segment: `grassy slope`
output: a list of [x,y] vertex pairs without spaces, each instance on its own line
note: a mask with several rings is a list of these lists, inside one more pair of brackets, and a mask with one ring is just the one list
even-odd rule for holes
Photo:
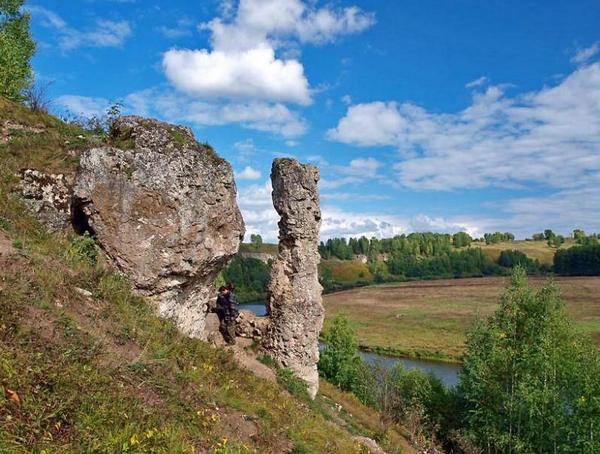
[[[506,278],[489,278],[419,281],[367,287],[326,295],[324,299],[327,317],[326,324],[338,312],[346,313],[357,330],[361,344],[374,348],[378,347],[397,355],[449,360],[458,360],[464,349],[465,333],[478,313],[484,317],[492,313],[497,307]],[[579,278],[556,278],[571,316],[580,330],[591,335],[600,343],[600,277],[583,277]],[[545,279],[531,278],[531,282],[537,286],[542,285]]]
[[[471,247],[479,247],[493,260],[497,260],[502,250],[518,250],[524,253],[530,258],[539,260],[541,264],[551,265],[553,262],[553,258],[557,248],[550,247],[546,241],[530,241],[518,240],[511,242],[504,242],[487,245],[483,242],[476,242],[472,243]],[[566,239],[565,243],[560,248],[562,249],[571,247],[574,243],[573,239]]]
[[350,284],[355,283],[358,281],[372,281],[373,277],[367,265],[357,260],[343,260],[335,259],[325,260],[323,259],[318,267],[321,275],[326,268],[331,271],[334,281],[341,283],[346,283]]
[[[350,433],[373,434],[369,428],[355,421],[350,428],[339,424],[331,417],[325,398],[319,397],[314,404],[292,397],[276,384],[260,379],[238,367],[228,352],[216,350],[205,343],[180,336],[172,323],[158,318],[143,300],[131,294],[129,284],[102,262],[94,266],[68,256],[69,238],[48,235],[26,212],[12,192],[18,179],[14,176],[21,168],[31,166],[41,170],[70,173],[77,167],[77,151],[101,140],[48,116],[32,113],[0,99],[0,122],[7,119],[23,124],[47,126],[43,134],[18,134],[7,144],[0,146],[0,215],[3,219],[0,230],[0,382],[7,398],[11,389],[19,395],[20,404],[0,395],[0,452],[90,452],[248,452],[360,452],[360,448],[351,438]],[[78,288],[91,292],[91,296],[84,295]]]

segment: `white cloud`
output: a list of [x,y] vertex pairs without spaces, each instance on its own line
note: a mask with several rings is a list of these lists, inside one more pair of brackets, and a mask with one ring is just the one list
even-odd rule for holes
[[[338,36],[362,31],[374,23],[373,16],[355,7],[336,9],[328,7],[318,9],[299,0],[240,0],[234,15],[232,1],[222,2],[222,16],[202,25],[201,29],[210,30],[212,49],[171,49],[163,55],[163,65],[166,76],[178,90],[194,96],[296,103],[302,105],[311,104],[311,97],[309,83],[305,75],[303,66],[297,58],[299,51],[297,42],[323,43],[332,41]],[[288,54],[288,59],[276,54],[279,49]]]
[[53,29],[56,36],[58,47],[65,52],[80,47],[120,47],[124,42],[132,33],[131,27],[128,21],[115,21],[103,19],[97,19],[92,27],[80,30],[70,26],[56,13],[48,9],[38,6],[32,6],[27,8],[31,13],[34,20],[39,20],[42,26]]
[[352,104],[352,99],[350,95],[347,94],[341,97],[341,101],[346,105],[348,105]]
[[[344,210],[324,203],[322,209],[321,240],[333,237],[355,237],[362,236],[382,238],[415,231],[455,232],[461,230],[480,237],[484,231],[475,220],[458,219],[450,220],[442,218],[431,218],[423,214],[413,217],[403,217],[378,213],[360,213]],[[247,235],[258,233],[268,242],[277,242],[279,217],[273,207],[271,196],[272,187],[269,180],[262,184],[256,184],[243,188],[238,189],[238,203],[242,212],[247,229]],[[327,196],[323,196],[323,200],[327,200]]]
[[250,166],[246,166],[241,172],[236,172],[235,176],[236,176],[237,179],[242,180],[256,180],[261,178],[261,172],[257,170]]
[[333,140],[361,146],[386,145],[395,144],[398,140],[398,135],[403,131],[405,121],[399,113],[396,103],[373,102],[371,103],[354,105],[349,107],[346,116],[340,120],[337,127],[328,131],[328,137]]
[[175,25],[171,27],[163,25],[159,27],[157,27],[157,31],[167,38],[172,39],[176,39],[192,35],[192,30],[191,28],[193,24],[192,20],[186,17],[179,19]]
[[221,18],[216,18],[203,25],[212,32],[212,44],[215,49],[227,51],[235,51],[251,49],[267,44],[274,48],[280,47],[285,39],[296,39],[303,43],[321,44],[334,41],[339,36],[361,32],[375,23],[374,14],[366,13],[354,6],[338,9],[330,7],[317,8],[306,2],[299,0],[241,0],[235,15],[231,21],[225,21]]
[[[550,228],[557,232],[568,234],[575,228],[581,228],[589,232],[600,232],[600,184],[587,187],[563,190],[543,197],[525,197],[512,199],[506,202],[501,208],[508,216],[504,219],[500,219],[495,222],[524,236],[535,233],[532,229],[540,230],[544,228]],[[600,183],[600,173],[595,180]]]
[[133,93],[125,97],[125,106],[130,112],[145,115],[151,114],[171,122],[179,122],[183,121],[198,125],[221,125],[237,123],[245,128],[273,133],[288,138],[293,138],[303,134],[307,128],[306,122],[298,113],[291,110],[281,103],[251,102],[228,102],[224,103],[200,101],[192,97],[168,91],[162,91],[158,89],[149,89],[139,92]]
[[373,178],[377,176],[377,170],[381,167],[382,163],[373,158],[359,158],[351,160],[348,166],[339,168],[339,171],[344,174],[355,176],[359,176],[363,178]]
[[600,41],[594,43],[590,46],[586,48],[580,49],[577,50],[571,59],[571,62],[579,65],[584,64],[588,62],[600,52]]
[[478,78],[469,82],[464,86],[467,88],[473,88],[481,86],[487,83],[489,80],[486,76],[482,76]]
[[388,145],[397,147],[401,153],[395,168],[401,185],[415,189],[449,190],[461,188],[506,187],[516,188],[536,184],[564,189],[597,185],[600,168],[600,63],[580,68],[557,85],[514,97],[507,97],[500,87],[490,87],[483,93],[474,93],[472,105],[457,113],[433,113],[411,103],[376,102],[351,106],[335,128],[327,133],[331,139],[360,146],[373,146]]
[[90,117],[95,116],[100,117],[105,114],[106,110],[110,105],[110,103],[107,99],[72,95],[65,95],[58,97],[55,101],[57,104],[65,108],[68,112],[79,116]]
[[[293,138],[303,134],[307,128],[305,120],[297,113],[289,109],[285,105],[256,102],[242,103],[216,103],[198,101],[183,95],[158,89],[149,89],[138,92],[131,93],[123,98],[123,113],[155,117],[173,123],[187,122],[199,126],[212,126],[236,123],[245,128],[277,134],[285,138]],[[56,103],[72,113],[85,116],[102,115],[110,104],[107,99],[72,95],[64,95],[57,98]]]
[[163,66],[167,77],[178,89],[188,94],[205,97],[218,97],[293,102],[305,105],[311,103],[308,85],[302,65],[296,60],[277,60],[273,48],[259,47],[241,52],[230,52],[199,50],[171,50],[165,53],[163,60]]

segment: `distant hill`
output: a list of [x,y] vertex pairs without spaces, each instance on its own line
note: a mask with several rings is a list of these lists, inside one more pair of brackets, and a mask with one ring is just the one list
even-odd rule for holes
[[[497,260],[502,250],[512,249],[520,251],[524,253],[530,258],[539,260],[541,264],[551,265],[553,262],[553,258],[557,248],[549,246],[546,240],[535,241],[523,240],[516,240],[514,241],[502,242],[488,245],[481,241],[474,241],[470,246],[471,248],[480,247],[493,260]],[[569,248],[576,244],[573,239],[566,239],[564,244],[559,249],[565,249]]]

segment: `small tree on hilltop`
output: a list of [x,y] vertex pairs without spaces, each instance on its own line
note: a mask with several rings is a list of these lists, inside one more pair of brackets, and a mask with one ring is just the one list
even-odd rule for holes
[[23,91],[32,83],[32,70],[30,64],[30,60],[35,51],[35,44],[29,32],[30,14],[21,12],[24,0],[0,0],[0,95],[13,100],[21,100]]

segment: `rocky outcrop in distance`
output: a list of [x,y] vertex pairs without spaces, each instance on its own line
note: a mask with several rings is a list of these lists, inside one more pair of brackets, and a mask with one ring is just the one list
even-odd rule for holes
[[268,308],[271,318],[263,343],[263,348],[279,365],[290,369],[307,383],[309,393],[313,399],[318,390],[318,378],[317,363],[319,358],[318,337],[323,324],[324,312],[321,293],[322,288],[318,280],[318,265],[320,260],[318,246],[321,218],[318,190],[319,171],[317,167],[310,165],[304,165],[293,159],[281,158],[273,162],[271,176],[273,190],[272,195],[274,206],[281,218],[279,222],[279,253],[272,266],[271,282],[269,289],[270,294]]

